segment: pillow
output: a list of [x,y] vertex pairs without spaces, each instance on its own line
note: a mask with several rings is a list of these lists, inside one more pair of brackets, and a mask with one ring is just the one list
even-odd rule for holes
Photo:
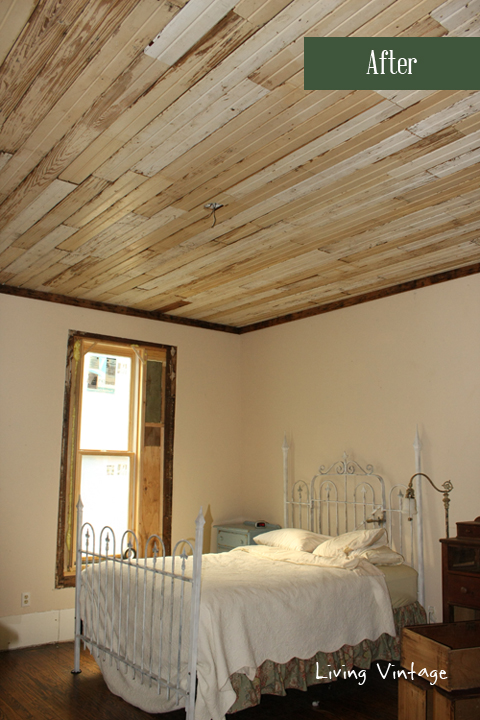
[[402,555],[394,551],[387,545],[383,545],[378,547],[368,548],[362,551],[355,551],[351,554],[355,555],[359,554],[360,557],[365,559],[375,565],[398,565],[404,563],[404,559]]
[[376,528],[369,530],[359,530],[350,532],[331,538],[317,547],[314,551],[314,554],[326,557],[334,557],[340,554],[350,555],[354,551],[364,550],[367,548],[384,545],[388,542],[385,528]]
[[281,548],[289,550],[294,550],[312,552],[319,544],[324,542],[329,539],[329,536],[317,534],[306,530],[291,528],[282,529],[271,531],[256,536],[252,539],[257,544]]

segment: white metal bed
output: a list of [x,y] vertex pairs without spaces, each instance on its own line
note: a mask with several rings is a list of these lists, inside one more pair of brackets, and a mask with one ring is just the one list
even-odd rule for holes
[[[176,544],[172,558],[166,558],[162,540],[157,536],[150,537],[141,560],[137,540],[133,532],[125,532],[118,549],[112,530],[105,527],[99,534],[97,543],[92,525],[83,523],[81,501],[77,509],[77,533],[74,672],[80,672],[80,645],[82,640],[90,649],[96,658],[115,666],[119,673],[130,673],[141,684],[172,700],[172,706],[185,705],[187,720],[193,720],[195,711],[195,690],[200,601],[201,556],[204,520],[201,512],[196,521],[195,545],[183,540]],[[285,527],[305,528],[322,534],[335,535],[366,525],[385,526],[398,551],[404,555],[408,551],[411,565],[422,553],[415,548],[413,523],[408,523],[402,511],[402,503],[406,486],[394,486],[387,496],[383,479],[369,464],[363,467],[345,454],[341,460],[327,467],[322,466],[310,482],[298,481],[289,484],[289,447],[284,440],[284,479]],[[190,547],[192,558],[178,552],[183,542]],[[161,623],[153,630],[149,620],[158,614]],[[134,636],[133,642],[124,636],[129,634]]]

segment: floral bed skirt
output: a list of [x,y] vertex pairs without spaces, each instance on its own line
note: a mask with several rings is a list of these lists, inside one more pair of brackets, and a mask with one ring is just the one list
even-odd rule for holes
[[250,681],[245,674],[235,673],[229,678],[237,695],[237,699],[230,709],[229,714],[261,703],[261,694],[285,695],[288,688],[306,690],[308,686],[331,681],[327,679],[317,679],[317,675],[329,677],[328,672],[344,668],[349,671],[355,666],[362,669],[368,669],[374,660],[400,660],[400,636],[402,627],[410,625],[423,624],[427,622],[425,610],[418,602],[393,610],[396,630],[396,638],[384,633],[375,641],[365,640],[355,646],[344,645],[340,650],[330,653],[317,653],[314,657],[307,660],[293,658],[285,664],[280,664],[267,660],[258,668],[254,679]]

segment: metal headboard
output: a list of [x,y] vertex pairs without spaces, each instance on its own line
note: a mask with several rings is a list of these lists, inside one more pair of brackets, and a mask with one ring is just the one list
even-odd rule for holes
[[[407,486],[400,484],[393,486],[387,496],[383,477],[374,471],[373,465],[369,464],[362,466],[344,452],[341,459],[328,466],[322,465],[310,481],[298,480],[290,484],[289,479],[288,444],[285,437],[283,445],[284,463],[284,526],[300,528],[327,535],[336,535],[356,529],[370,527],[385,527],[392,547],[404,557],[406,562],[417,569],[422,576],[421,558],[422,554],[415,549],[414,525],[403,512],[403,503]],[[424,583],[420,577],[419,588]]]

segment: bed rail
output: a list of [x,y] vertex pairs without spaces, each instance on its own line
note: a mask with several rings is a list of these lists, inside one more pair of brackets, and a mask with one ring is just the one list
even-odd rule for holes
[[[76,591],[75,608],[74,674],[80,672],[80,646],[82,641],[96,657],[116,663],[117,669],[155,686],[159,694],[165,692],[167,701],[173,698],[176,706],[184,697],[187,720],[193,720],[194,714],[200,599],[200,589],[204,518],[201,510],[196,520],[195,545],[186,539],[177,542],[171,557],[166,558],[163,540],[156,534],[148,538],[143,556],[139,557],[139,544],[135,533],[126,530],[118,547],[112,528],[104,527],[97,537],[91,523],[83,523],[83,504],[79,498],[77,509]],[[191,550],[191,557],[187,556],[186,548]],[[185,662],[188,670],[185,677]]]

